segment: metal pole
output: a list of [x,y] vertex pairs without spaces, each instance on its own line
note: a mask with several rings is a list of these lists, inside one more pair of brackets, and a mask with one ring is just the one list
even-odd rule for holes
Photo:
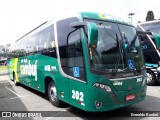
[[132,22],[132,16],[136,14],[134,13],[129,13],[128,15],[130,19],[131,17],[131,24]]

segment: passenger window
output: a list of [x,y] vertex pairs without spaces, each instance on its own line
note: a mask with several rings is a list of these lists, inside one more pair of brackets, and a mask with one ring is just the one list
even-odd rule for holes
[[45,30],[44,30],[40,32],[39,45],[38,49],[39,47],[39,51],[40,51],[44,50],[46,39],[46,35],[47,37],[46,32]]
[[55,58],[57,57],[56,52],[55,42],[54,33],[54,26],[52,26],[54,25],[50,26],[44,30],[43,29],[42,33],[40,33],[41,38],[39,40],[39,50],[42,55],[49,56]]
[[39,51],[39,46],[38,48],[39,41],[39,37],[40,37],[39,33],[38,33],[34,35],[33,38],[33,52],[36,53]]
[[25,56],[27,55],[27,39],[22,39],[22,44],[21,48],[22,46],[23,56]]
[[150,41],[147,35],[140,35],[141,37],[141,41],[146,42]]
[[41,32],[40,31],[39,45],[39,50],[42,51],[46,50],[50,48],[54,48],[55,47],[54,40],[54,28],[55,27],[51,26],[47,28]]
[[32,36],[28,38],[28,52],[30,55],[33,54],[34,50],[33,49],[34,41],[34,37]]

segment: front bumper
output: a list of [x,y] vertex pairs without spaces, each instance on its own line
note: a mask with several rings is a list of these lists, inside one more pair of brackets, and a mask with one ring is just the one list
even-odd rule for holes
[[[127,91],[121,91],[114,93],[110,94],[103,91],[101,91],[97,89],[94,93],[95,93],[97,94],[92,97],[93,98],[88,98],[91,99],[88,101],[92,101],[93,102],[89,102],[86,107],[86,111],[94,112],[99,111],[99,112],[112,110],[127,106],[134,104],[141,101],[145,99],[146,94],[146,90],[147,86],[145,85],[144,87],[133,89],[135,90]],[[129,95],[130,94],[135,94],[136,96],[136,98],[130,101],[126,101],[125,99],[127,95]],[[98,108],[96,105],[97,102],[101,104],[100,108],[99,106]],[[104,93],[99,93],[99,94],[98,96],[98,92],[102,92]]]

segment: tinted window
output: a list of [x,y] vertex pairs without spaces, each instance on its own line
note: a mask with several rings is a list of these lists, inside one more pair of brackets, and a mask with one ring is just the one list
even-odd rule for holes
[[[98,39],[97,48],[95,49],[90,50],[93,56],[91,62],[91,68],[107,72],[112,72],[112,69],[118,66],[118,70],[121,71],[125,70],[125,68],[127,65],[125,61],[123,53],[124,53],[122,47],[119,46],[119,42],[122,41],[119,30],[117,24],[109,22],[94,20],[85,19],[85,21],[87,21],[92,22],[97,24],[98,28]],[[119,62],[118,64],[117,66],[117,61]]]
[[155,50],[155,49],[151,41],[152,40],[154,42],[156,41],[151,37],[150,36],[151,40],[149,38],[147,35],[140,35],[140,36],[142,43],[142,47],[144,51],[146,51]]
[[142,28],[146,31],[149,31],[154,32],[158,34],[160,34],[160,21],[156,21],[158,22],[154,22],[141,24]]
[[22,56],[26,56],[27,52],[27,39],[22,39],[21,42],[21,46]]
[[[70,24],[74,22],[76,22],[79,20],[76,18],[67,18],[69,19],[64,19],[57,22],[57,27],[58,43],[60,58],[61,65],[64,72],[69,75],[73,77],[75,77],[82,80],[85,80],[85,71],[83,57],[82,45],[81,43],[80,32],[79,30],[73,31],[76,29],[71,27],[70,28]],[[78,68],[78,72],[77,77],[74,73],[74,68]]]
[[54,30],[54,26],[51,26],[47,28],[43,31],[42,31],[40,35],[41,37],[39,41],[39,45],[41,53],[42,54],[48,56],[57,58],[56,57],[58,56],[56,56],[55,41]]
[[10,57],[22,57],[28,55],[32,55],[37,53],[52,57],[56,57],[55,41],[54,34],[54,26],[52,25],[39,32],[35,34],[31,35],[27,37],[25,37],[19,40],[11,47],[10,52]]
[[144,53],[144,58],[146,63],[149,63],[154,64],[153,59],[150,55],[145,55]]
[[29,38],[28,39],[28,44],[32,43],[32,45],[28,45],[28,46],[32,46],[33,48],[31,49],[35,49],[32,51],[36,52],[34,51],[41,51],[49,48],[53,48],[54,46],[54,26],[52,26],[54,25],[50,26],[47,28],[46,28],[43,30],[33,35]]
[[73,28],[71,28],[70,25],[72,22],[76,22],[79,20],[76,18],[67,18],[69,19],[64,19],[57,22],[57,29],[58,43],[60,58],[61,64],[63,71],[65,71],[66,74],[68,70],[66,69],[67,65],[67,51],[66,53],[67,47],[67,38],[70,32],[71,32],[75,29]]
[[[71,76],[78,78],[82,80],[85,80],[85,69],[83,57],[83,52],[82,45],[81,41],[80,32],[81,31],[77,30],[75,31],[69,35],[67,50],[68,56],[68,67],[69,73],[67,73]],[[75,72],[74,68],[75,69],[79,69],[77,70],[77,74],[73,72]]]
[[28,54],[33,54],[34,52],[34,47],[35,41],[34,36],[29,36],[31,37],[28,37],[27,41],[27,45],[28,51],[27,49]]

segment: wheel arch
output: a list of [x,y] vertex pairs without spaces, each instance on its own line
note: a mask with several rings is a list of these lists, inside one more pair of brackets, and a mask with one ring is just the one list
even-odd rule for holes
[[55,78],[54,78],[50,76],[46,76],[44,80],[44,89],[45,87],[44,91],[45,90],[44,92],[47,97],[49,96],[47,96],[48,92],[48,86],[50,82],[54,82],[55,85],[56,83],[55,82]]

